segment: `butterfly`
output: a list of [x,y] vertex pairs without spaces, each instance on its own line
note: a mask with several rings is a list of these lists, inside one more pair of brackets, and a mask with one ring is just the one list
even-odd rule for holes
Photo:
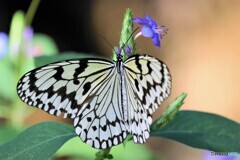
[[82,141],[90,145],[95,148],[104,149],[117,145],[123,142],[129,134],[133,136],[134,143],[143,143],[150,137],[150,126],[152,122],[152,115],[156,110],[163,100],[169,96],[171,91],[171,76],[167,66],[160,60],[152,56],[136,54],[130,56],[124,61],[122,54],[118,54],[116,61],[112,61],[99,58],[89,58],[65,60],[49,64],[35,69],[25,74],[19,81],[17,85],[17,92],[21,100],[29,105],[42,109],[52,115],[73,119],[75,131]]

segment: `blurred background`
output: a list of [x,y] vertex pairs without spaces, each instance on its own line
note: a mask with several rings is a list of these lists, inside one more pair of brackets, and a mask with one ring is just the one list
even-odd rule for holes
[[[103,40],[100,34],[105,36],[114,46],[118,46],[123,16],[126,8],[131,8],[133,12],[134,17],[141,17],[145,14],[149,15],[160,24],[166,26],[169,30],[162,40],[162,45],[160,49],[154,47],[150,39],[142,38],[137,39],[137,51],[155,56],[164,61],[168,66],[172,75],[172,94],[162,105],[153,116],[158,117],[167,105],[176,97],[183,92],[189,93],[182,109],[195,110],[214,113],[224,116],[235,121],[240,122],[240,104],[239,97],[240,85],[238,84],[240,80],[240,12],[239,8],[240,4],[240,0],[203,0],[199,1],[191,0],[169,0],[161,1],[133,0],[129,1],[125,0],[117,1],[107,0],[103,1],[97,0],[72,0],[71,3],[66,1],[52,1],[42,0],[32,21],[30,32],[36,36],[42,33],[48,37],[45,40],[52,43],[52,49],[48,50],[49,54],[56,54],[53,52],[63,52],[72,51],[98,55],[107,57],[111,57],[112,51],[108,44]],[[206,159],[207,151],[192,148],[169,140],[158,138],[150,138],[145,145],[153,152],[155,159],[171,160],[175,159],[194,160]],[[17,10],[21,10],[26,13],[30,4],[31,0],[1,0],[0,5],[0,32],[9,35],[13,16]],[[31,113],[24,117],[23,123],[28,124],[34,124],[42,121],[58,119],[39,110],[33,109]],[[42,55],[44,50],[44,43],[42,43],[31,50],[29,54],[34,54],[31,56]],[[4,113],[9,103],[8,96],[3,96],[1,100],[4,104],[0,112]],[[6,55],[2,52],[0,55],[0,64],[2,59]],[[2,116],[0,123],[4,123],[7,120]],[[23,106],[20,110],[24,108],[28,110],[30,107]],[[1,84],[0,87],[6,86],[8,84]],[[0,94],[4,89],[0,88]],[[3,45],[1,40],[0,49]],[[12,92],[12,95],[17,93]],[[15,86],[13,88],[15,92]]]

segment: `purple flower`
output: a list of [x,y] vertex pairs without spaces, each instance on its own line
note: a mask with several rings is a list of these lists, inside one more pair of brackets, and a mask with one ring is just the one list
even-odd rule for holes
[[115,49],[116,54],[119,54],[117,55],[121,54],[121,49],[117,47],[113,48]]
[[151,38],[155,46],[160,47],[161,45],[160,40],[166,33],[168,29],[163,26],[158,26],[158,25],[150,16],[146,15],[145,14],[145,18],[141,18],[137,17],[138,18],[133,18],[133,22],[142,25],[141,32],[138,33],[135,37],[135,39],[141,35],[148,38]]
[[126,45],[125,49],[125,53],[129,55],[130,54],[132,53],[131,47],[128,45]]
[[25,28],[23,34],[24,40],[29,41],[31,41],[33,37],[33,35],[34,33],[32,28],[28,26],[28,27]]
[[43,54],[43,52],[44,48],[42,44],[37,41],[36,43],[34,40],[34,31],[32,27],[28,26],[26,27],[25,28],[23,34],[23,38],[25,45],[25,50],[26,54],[30,57],[35,57]]
[[3,32],[0,32],[0,59],[7,55],[8,49],[8,35]]
[[[132,53],[131,47],[128,45],[126,45],[124,49],[124,53],[126,53],[128,55]],[[121,54],[123,49],[121,48],[116,47],[114,48],[116,53],[117,54]]]
[[34,56],[35,52],[34,54],[34,50],[33,41],[32,43],[33,39],[34,32],[33,29],[29,26],[28,26],[24,28],[23,34],[23,38],[25,45],[25,53],[30,57]]

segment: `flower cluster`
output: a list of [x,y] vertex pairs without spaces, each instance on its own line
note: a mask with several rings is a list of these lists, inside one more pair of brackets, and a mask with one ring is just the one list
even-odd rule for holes
[[142,35],[143,36],[149,38],[151,38],[155,46],[159,47],[161,46],[160,39],[166,34],[168,29],[166,27],[162,26],[158,26],[158,25],[150,16],[146,15],[145,14],[145,18],[141,18],[137,17],[138,18],[133,18],[133,22],[138,23],[140,25],[142,25],[141,32],[138,33],[135,37],[135,39]]
[[[23,39],[22,39],[24,43],[24,54],[25,52],[28,57],[34,57],[42,54],[43,53],[42,50],[43,47],[38,43],[33,43],[33,39],[34,33],[32,28],[30,27],[26,27],[23,32]],[[0,59],[5,57],[9,52],[12,52],[12,54],[17,55],[20,53],[20,41],[16,41],[16,40],[18,38],[12,37],[15,38],[14,40],[14,41],[9,42],[9,36],[5,33],[4,32],[0,32]]]
[[128,45],[127,44],[124,48],[124,49],[116,47],[115,50],[115,51],[117,54],[121,54],[122,51],[128,55],[130,55],[132,52],[132,50],[130,46]]

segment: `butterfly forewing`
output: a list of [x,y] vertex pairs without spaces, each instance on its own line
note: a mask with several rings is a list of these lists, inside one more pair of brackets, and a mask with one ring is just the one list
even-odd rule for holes
[[147,109],[149,114],[152,114],[158,107],[164,99],[165,99],[170,95],[171,91],[171,78],[170,73],[166,65],[161,61],[154,57],[147,55],[135,55],[128,58],[125,63],[126,73],[128,81],[131,85],[136,94],[138,99],[140,100],[145,109]]
[[97,85],[109,77],[114,66],[114,64],[110,61],[99,59],[81,59],[79,60],[70,60],[53,63],[33,70],[27,73],[20,79],[18,83],[17,90],[19,96],[23,101],[29,105],[37,107],[51,114],[58,116],[64,111],[64,117],[75,118],[77,113],[82,108],[82,103],[91,97],[92,90],[96,89],[101,86]]

